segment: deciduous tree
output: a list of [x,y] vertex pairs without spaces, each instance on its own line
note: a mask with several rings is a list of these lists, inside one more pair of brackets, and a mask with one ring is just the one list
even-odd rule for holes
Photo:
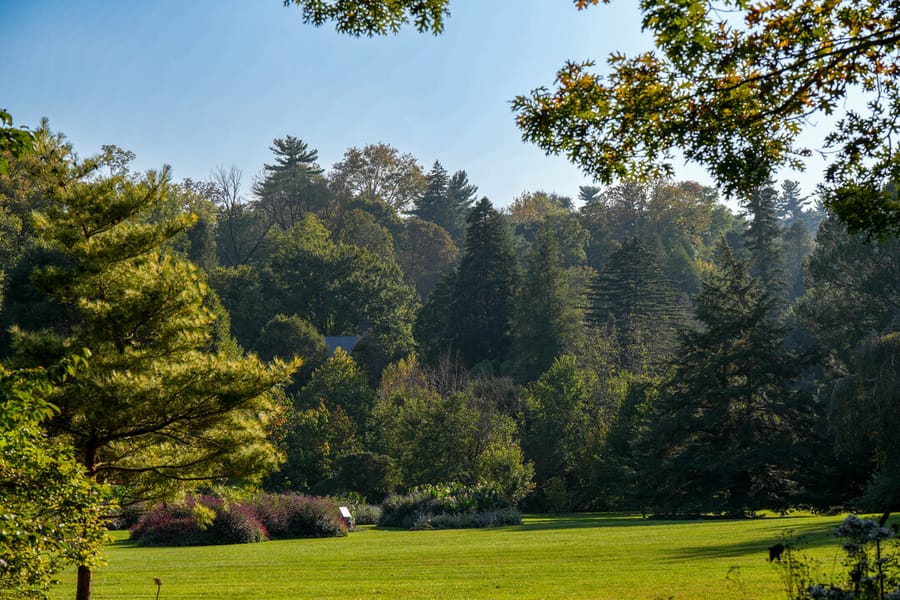
[[[811,0],[717,3],[710,1],[651,0],[641,3],[643,29],[652,35],[656,48],[630,57],[616,52],[608,57],[609,75],[595,73],[593,61],[569,62],[558,72],[554,90],[541,87],[513,102],[523,137],[550,153],[563,154],[603,183],[631,177],[645,178],[673,174],[674,150],[709,169],[715,180],[729,190],[748,194],[782,166],[799,167],[813,149],[803,146],[800,136],[814,114],[841,115],[824,140],[830,161],[824,173],[827,189],[826,204],[854,230],[878,236],[900,233],[900,203],[889,185],[897,181],[900,164],[893,149],[900,109],[900,36],[896,31],[897,6],[875,0],[822,2]],[[576,0],[577,5],[598,4],[597,0]],[[863,101],[844,104],[851,96]]]

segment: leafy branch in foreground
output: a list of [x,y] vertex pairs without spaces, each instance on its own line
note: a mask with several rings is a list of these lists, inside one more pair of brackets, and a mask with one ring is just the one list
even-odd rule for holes
[[41,425],[59,412],[47,399],[58,382],[86,369],[83,359],[73,357],[54,369],[7,370],[0,366],[0,598],[46,598],[55,575],[70,565],[95,565],[101,562],[100,550],[106,534],[104,514],[109,496],[108,489],[85,476],[84,470],[69,449],[49,440]]
[[881,237],[900,234],[900,206],[894,185],[900,178],[900,161],[893,150],[900,114],[900,33],[897,4],[873,1],[768,0],[753,4],[739,0],[685,2],[680,0],[643,0],[643,29],[653,36],[656,49],[631,56],[613,52],[608,59],[609,74],[594,72],[595,61],[569,62],[557,73],[555,90],[542,87],[516,98],[512,104],[525,139],[554,154],[563,154],[601,182],[672,175],[675,153],[708,168],[714,179],[728,191],[747,195],[780,167],[800,168],[813,149],[802,146],[799,134],[814,125],[814,115],[840,115],[819,151],[830,160],[825,175],[825,203],[854,231]]

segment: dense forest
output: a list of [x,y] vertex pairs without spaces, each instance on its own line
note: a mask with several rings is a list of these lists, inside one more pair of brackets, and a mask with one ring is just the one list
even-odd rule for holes
[[437,160],[429,169],[384,142],[350,150],[328,170],[317,163],[317,151],[291,134],[272,141],[270,165],[246,187],[239,169],[216,169],[208,181],[172,181],[168,170],[138,174],[128,167],[134,155],[112,145],[87,161],[45,123],[35,131],[35,153],[9,159],[8,175],[0,180],[2,243],[2,353],[8,369],[47,367],[83,352],[87,366],[57,383],[50,433],[73,444],[83,465],[102,482],[114,484],[121,503],[161,497],[194,481],[258,482],[266,489],[328,494],[355,492],[371,501],[427,483],[488,484],[531,510],[637,509],[662,514],[746,514],[765,508],[853,506],[893,509],[900,498],[894,436],[900,296],[897,239],[878,243],[849,233],[791,181],[765,183],[733,213],[711,187],[671,180],[582,188],[578,199],[539,191],[523,193],[498,211],[461,169],[451,173]]

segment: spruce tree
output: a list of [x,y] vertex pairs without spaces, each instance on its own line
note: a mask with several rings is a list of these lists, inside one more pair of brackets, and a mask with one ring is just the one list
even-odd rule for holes
[[497,366],[509,357],[513,297],[517,282],[517,266],[508,231],[500,215],[493,207],[487,198],[483,198],[474,208],[468,219],[465,249],[456,278],[456,287],[449,322],[452,349],[457,352],[465,365],[471,367],[483,361],[492,361]]
[[464,243],[467,217],[475,201],[478,188],[469,182],[467,174],[464,170],[458,170],[448,180],[447,195],[448,202],[454,214],[453,220],[442,226],[450,233],[452,238],[460,247]]
[[619,348],[619,363],[622,368],[634,372],[643,372],[657,368],[664,364],[672,349],[676,329],[684,322],[683,311],[678,304],[674,287],[664,275],[654,251],[636,237],[625,241],[620,248],[611,254],[604,267],[592,284],[589,293],[588,322],[606,329],[607,333],[614,334]]
[[650,421],[637,446],[644,501],[651,509],[667,513],[738,513],[787,506],[796,493],[800,454],[798,448],[809,427],[811,414],[808,397],[800,391],[801,362],[784,349],[784,332],[772,317],[776,303],[765,291],[760,280],[750,276],[748,264],[738,259],[723,240],[717,251],[717,270],[705,280],[696,301],[696,316],[701,329],[685,334],[678,350],[674,374],[664,386],[651,413]]
[[746,246],[751,256],[750,271],[751,275],[759,278],[764,288],[774,295],[781,296],[784,290],[784,272],[780,241],[781,231],[777,216],[777,207],[778,195],[771,182],[755,189],[743,204],[745,217],[749,217],[749,224],[744,236]]
[[535,380],[553,364],[554,359],[572,348],[580,327],[581,318],[576,307],[577,298],[569,286],[568,273],[562,266],[558,243],[551,227],[545,222],[538,231],[534,245],[527,259],[527,266],[516,300],[513,336],[513,354],[519,379],[526,382]]
[[427,177],[427,186],[425,191],[415,202],[413,214],[423,220],[434,223],[445,229],[458,246],[462,246],[466,227],[466,218],[474,200],[478,188],[469,182],[465,171],[457,171],[450,177],[439,161],[436,161]]
[[424,192],[414,203],[415,207],[412,213],[419,218],[443,226],[451,217],[447,200],[447,195],[449,176],[446,170],[439,161],[435,161],[431,170],[426,177],[426,187]]

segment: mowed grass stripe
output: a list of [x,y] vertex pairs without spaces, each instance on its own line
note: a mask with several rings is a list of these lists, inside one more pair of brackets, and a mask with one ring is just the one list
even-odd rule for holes
[[[810,553],[830,565],[839,553],[837,541],[830,533],[842,517],[795,516],[745,520],[684,521],[652,521],[633,516],[592,514],[526,518],[523,525],[498,529],[412,532],[364,527],[345,538],[277,541],[258,544],[183,548],[139,548],[127,541],[127,533],[117,531],[107,549],[109,565],[95,571],[94,598],[98,600],[155,598],[154,576],[163,580],[160,599],[249,599],[272,600],[307,598],[507,598],[710,599],[783,598],[779,572],[767,562],[767,549],[787,529],[807,536]],[[74,596],[74,574],[68,572],[53,598],[66,599]]]

